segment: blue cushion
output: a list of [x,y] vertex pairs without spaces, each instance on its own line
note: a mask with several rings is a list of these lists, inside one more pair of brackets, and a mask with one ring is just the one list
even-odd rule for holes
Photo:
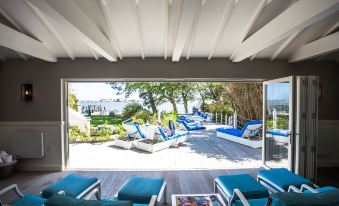
[[[261,198],[259,199],[249,199],[247,200],[250,205],[251,206],[265,206],[266,203],[268,199],[266,198]],[[233,206],[243,206],[242,202],[239,200],[237,200],[233,202],[232,205]]]
[[198,130],[202,130],[207,128],[201,125],[191,126],[186,126],[185,124],[185,128],[189,131]]
[[[328,187],[321,187],[314,189],[319,192],[319,193],[324,192],[336,190],[338,190],[338,188],[330,186],[326,186]],[[311,191],[307,190],[305,190],[304,193],[313,193]]]
[[25,195],[25,196],[19,199],[18,199],[11,203],[12,206],[43,206],[43,205],[46,201],[46,199],[33,195]]
[[234,175],[230,175],[220,176],[217,178],[222,184],[226,191],[224,191],[228,197],[229,199],[233,194],[234,189],[238,189],[242,192],[245,197],[249,199],[260,198],[268,197],[269,195],[268,190],[254,179],[253,177],[247,174],[238,174]]
[[132,176],[128,181],[118,192],[118,199],[121,200],[129,200],[135,203],[148,204],[151,199],[153,195],[158,195],[162,186],[163,182],[164,184],[164,179],[162,178],[159,179],[142,177],[138,176]]
[[288,137],[288,134],[287,133],[283,133],[278,131],[271,130],[267,130],[266,133],[269,134],[273,135],[278,136]]
[[68,197],[63,195],[54,194],[49,198],[45,204],[47,206],[132,206],[132,202],[130,201],[107,200],[91,200],[77,199],[72,197]]
[[327,206],[338,206],[339,204],[339,190],[333,190],[335,191],[330,191],[319,193],[310,194],[300,193],[287,192],[277,193],[274,195],[273,200],[271,206],[320,206],[318,205]]
[[98,181],[98,178],[94,178],[81,176],[75,174],[71,174],[69,175],[68,175],[46,188],[42,191],[42,197],[44,198],[48,198],[54,194],[54,193],[58,193],[59,191],[63,191],[65,192],[67,196],[74,197],[78,196],[80,194],[89,187]]
[[188,130],[187,132],[184,132],[176,134],[173,136],[171,137],[175,138],[178,138],[183,136],[187,136],[189,134]]
[[275,169],[267,170],[262,170],[258,172],[258,176],[266,182],[271,186],[280,191],[282,190],[278,188],[282,188],[285,191],[287,191],[290,185],[294,185],[298,188],[300,188],[302,184],[306,184],[312,186],[313,184],[311,181],[293,173],[284,168],[279,168]]
[[216,131],[227,134],[239,137],[241,137],[243,133],[241,130],[228,128],[217,128]]

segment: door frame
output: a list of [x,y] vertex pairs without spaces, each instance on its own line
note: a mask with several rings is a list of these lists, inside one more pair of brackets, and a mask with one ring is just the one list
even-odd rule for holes
[[61,93],[61,120],[64,122],[63,127],[63,134],[62,141],[63,143],[62,154],[61,154],[64,161],[63,166],[63,170],[68,170],[69,162],[69,142],[68,119],[68,113],[67,109],[68,103],[68,83],[74,83],[78,82],[79,83],[84,82],[82,83],[107,82],[165,82],[172,82],[170,81],[177,82],[227,82],[250,83],[263,83],[264,79],[254,78],[245,79],[243,78],[63,78],[60,79]]
[[262,149],[262,163],[265,168],[269,167],[265,164],[266,160],[266,105],[266,85],[274,83],[287,82],[291,83],[290,84],[289,89],[289,130],[290,128],[289,134],[290,140],[289,138],[288,160],[288,168],[290,171],[294,171],[295,159],[295,123],[296,115],[295,111],[296,103],[296,84],[295,86],[296,77],[294,76],[289,76],[281,78],[265,81],[263,83],[263,121],[262,138],[263,142]]

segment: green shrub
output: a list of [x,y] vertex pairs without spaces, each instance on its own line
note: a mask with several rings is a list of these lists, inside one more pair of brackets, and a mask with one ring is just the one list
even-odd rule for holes
[[127,104],[123,109],[123,116],[127,118],[129,118],[133,116],[138,112],[141,110],[143,110],[143,106],[140,104],[136,102],[134,102]]
[[141,110],[140,110],[134,114],[132,118],[136,120],[138,120],[142,119],[144,123],[149,122],[150,122],[151,117],[151,113],[148,111],[143,109]]
[[123,126],[121,125],[117,125],[117,132],[118,130],[117,134],[121,137],[123,137],[127,136],[127,134]]
[[89,141],[90,138],[86,132],[82,132],[77,126],[70,126],[69,129],[69,140],[70,142],[83,141]]
[[168,124],[169,120],[173,120],[173,121],[176,125],[176,121],[178,117],[179,116],[175,113],[170,113],[162,112],[161,115],[161,124],[164,126],[168,126]]

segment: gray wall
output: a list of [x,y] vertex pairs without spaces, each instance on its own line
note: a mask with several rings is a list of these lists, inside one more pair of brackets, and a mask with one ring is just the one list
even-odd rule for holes
[[[19,60],[11,60],[1,63],[0,74],[0,121],[61,121],[61,79],[64,78],[237,78],[270,79],[282,77],[290,75],[319,75],[323,88],[322,100],[320,102],[320,119],[339,119],[339,110],[337,106],[339,102],[338,88],[339,65],[335,62],[313,61],[294,64],[289,64],[285,61],[247,61],[239,63],[233,63],[223,59],[216,59],[209,61],[205,59],[195,59],[187,61],[183,60],[178,63],[167,61],[160,59],[147,59],[143,61],[139,59],[125,59],[116,63],[112,63],[105,60],[83,59],[78,59],[74,61],[66,59],[59,59],[58,63],[50,63],[37,60],[31,60],[27,61]],[[20,87],[21,83],[32,83],[34,91],[34,98],[33,102],[28,103],[20,101]]]

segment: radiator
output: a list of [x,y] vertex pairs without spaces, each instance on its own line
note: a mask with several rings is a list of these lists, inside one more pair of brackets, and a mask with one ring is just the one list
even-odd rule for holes
[[19,131],[21,132],[15,132],[12,137],[10,141],[10,153],[18,157],[19,158],[40,158],[44,157],[44,136],[43,132],[27,131],[23,132]]

